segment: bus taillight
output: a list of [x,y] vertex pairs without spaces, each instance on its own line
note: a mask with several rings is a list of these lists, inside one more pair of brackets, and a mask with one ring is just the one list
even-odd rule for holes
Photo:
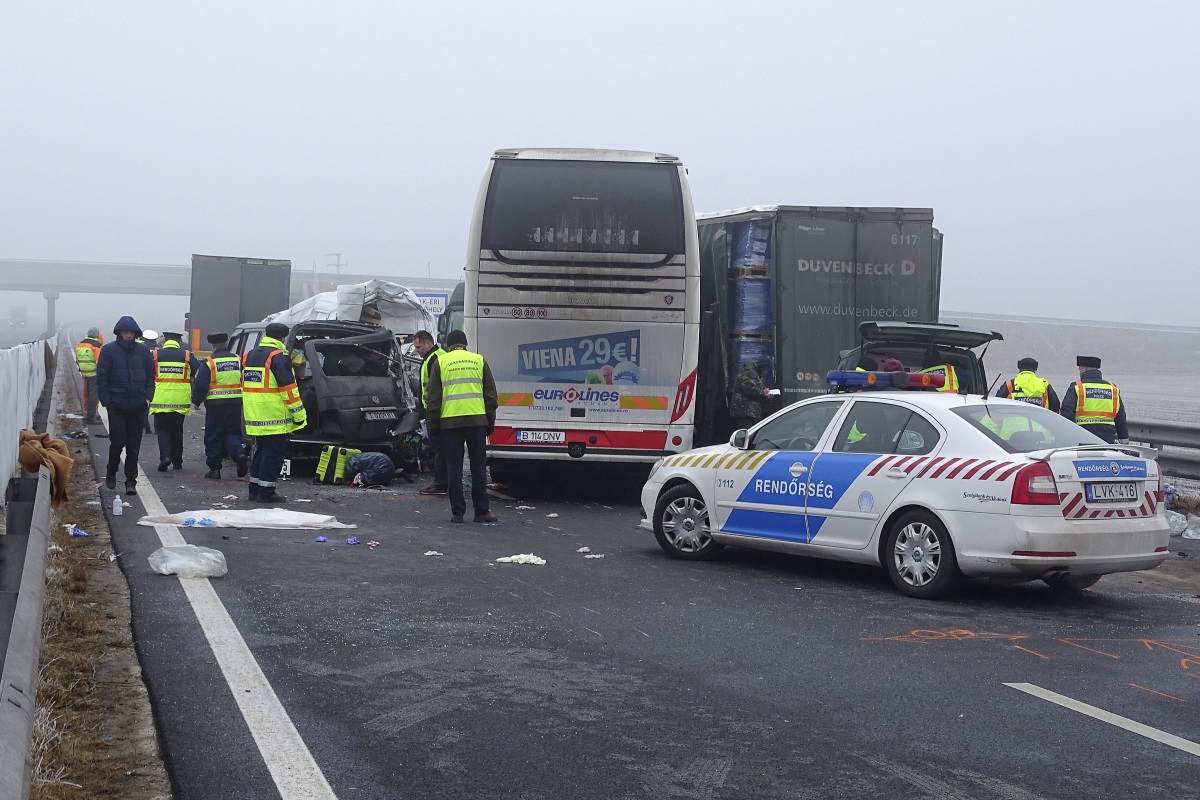
[[694,397],[695,385],[697,374],[695,369],[678,387],[673,408],[671,420],[672,423],[680,419],[690,407]]

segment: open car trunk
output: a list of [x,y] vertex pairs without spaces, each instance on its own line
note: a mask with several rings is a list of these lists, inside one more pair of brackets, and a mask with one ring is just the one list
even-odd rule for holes
[[[858,326],[863,343],[859,347],[844,351],[839,356],[838,369],[853,370],[862,356],[874,358],[877,363],[888,357],[899,359],[909,372],[918,372],[925,368],[945,363],[952,365],[959,377],[960,393],[981,394],[988,388],[982,357],[989,342],[1004,339],[999,332],[965,329],[953,324],[874,321],[865,321]],[[984,348],[978,354],[974,351],[978,348]]]

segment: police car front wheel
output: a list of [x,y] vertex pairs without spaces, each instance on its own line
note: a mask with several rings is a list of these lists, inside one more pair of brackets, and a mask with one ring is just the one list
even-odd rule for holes
[[709,513],[706,505],[698,490],[689,485],[679,485],[665,492],[659,499],[654,512],[654,530],[656,539],[663,550],[673,557],[690,560],[700,560],[712,558],[723,547],[712,539]]
[[892,524],[885,545],[884,556],[885,566],[895,586],[905,595],[925,599],[934,599],[944,595],[953,588],[960,576],[953,544],[945,527],[938,518],[929,512],[917,510],[905,513]]

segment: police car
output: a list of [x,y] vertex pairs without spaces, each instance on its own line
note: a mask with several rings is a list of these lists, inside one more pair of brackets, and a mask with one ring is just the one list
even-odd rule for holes
[[835,371],[827,379],[843,393],[820,396],[787,407],[749,429],[735,432],[728,443],[670,456],[656,463],[642,491],[643,529],[652,530],[664,551],[680,559],[708,559],[729,545],[883,566],[901,593],[922,599],[942,596],[964,577],[993,577],[1019,581],[1040,579],[1057,589],[1083,590],[1108,573],[1154,568],[1168,557],[1168,532],[1160,473],[1151,448],[1107,444],[1063,417],[1025,402],[928,390],[942,385],[941,375]]

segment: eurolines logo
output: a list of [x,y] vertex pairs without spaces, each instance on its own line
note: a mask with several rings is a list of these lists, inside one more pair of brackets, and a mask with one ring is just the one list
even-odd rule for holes
[[565,390],[559,389],[550,390],[546,389],[538,389],[534,391],[533,396],[534,401],[564,401],[568,404],[572,404],[577,401],[588,402],[614,403],[619,401],[620,393],[616,391],[588,388],[581,392],[573,386]]

